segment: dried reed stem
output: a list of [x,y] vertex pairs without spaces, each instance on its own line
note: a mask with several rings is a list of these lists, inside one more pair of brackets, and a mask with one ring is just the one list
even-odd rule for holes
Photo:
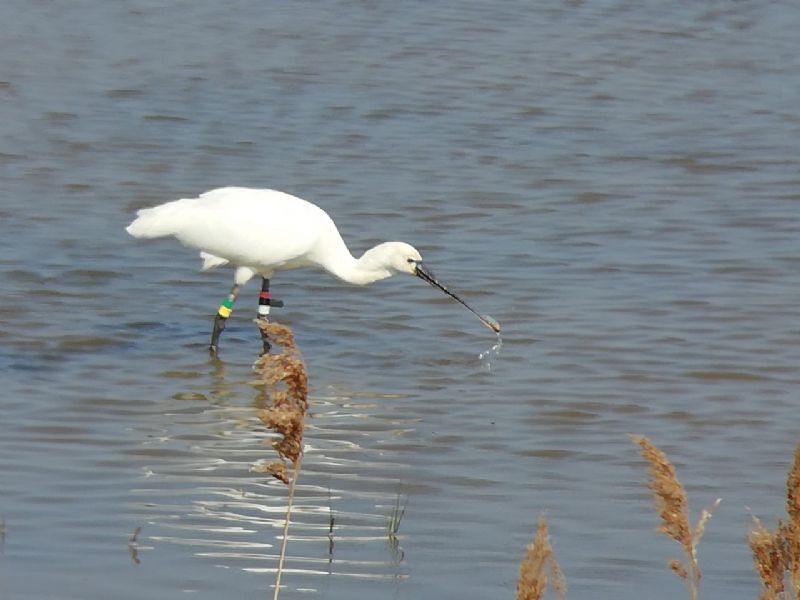
[[[284,568],[290,521],[297,480],[299,476],[302,458],[305,417],[308,407],[308,382],[306,370],[290,329],[278,324],[257,320],[257,325],[273,344],[281,347],[282,351],[276,354],[265,354],[255,364],[256,371],[260,374],[272,400],[272,406],[259,411],[259,417],[265,425],[281,436],[271,443],[281,459],[257,470],[269,473],[289,486],[287,505],[273,599],[278,600],[281,579]],[[287,459],[292,465],[291,479],[287,473]]]
[[789,598],[800,599],[800,444],[795,450],[793,464],[788,473],[786,486],[787,492],[787,521],[779,520],[775,530],[770,532],[757,517],[753,516],[753,525],[747,537],[753,556],[755,568],[759,575],[762,583],[762,590],[759,600],[783,600]]
[[517,589],[517,600],[539,600],[543,597],[548,581],[548,573],[551,578],[551,589],[563,600],[566,596],[566,586],[565,581],[549,540],[546,518],[541,516],[538,523],[536,533],[532,542],[526,547],[526,551],[520,565],[520,571]]
[[288,540],[288,533],[296,483],[299,474],[301,459],[299,456],[293,465],[293,476],[289,484],[287,507],[285,518],[281,548],[277,570],[273,600],[278,600],[279,596],[281,578],[284,567],[286,551]]
[[644,436],[631,436],[633,442],[640,446],[642,456],[649,464],[650,479],[648,485],[653,494],[654,504],[661,518],[661,523],[658,530],[679,543],[684,553],[685,563],[673,558],[667,564],[685,583],[691,599],[697,600],[701,575],[697,558],[697,546],[704,533],[706,523],[711,516],[713,509],[721,502],[721,498],[717,499],[711,507],[703,510],[695,526],[691,526],[688,514],[688,500],[684,487],[678,479],[674,467],[665,454]]

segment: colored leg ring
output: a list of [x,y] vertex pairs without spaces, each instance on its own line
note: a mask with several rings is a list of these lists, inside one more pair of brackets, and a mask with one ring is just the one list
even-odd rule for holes
[[218,315],[225,319],[229,318],[232,312],[233,308],[233,304],[234,300],[230,297],[223,300],[218,310]]
[[271,295],[269,291],[269,280],[265,278],[262,281],[262,289],[259,295],[259,303],[257,311],[257,317],[266,319],[270,313],[271,303]]

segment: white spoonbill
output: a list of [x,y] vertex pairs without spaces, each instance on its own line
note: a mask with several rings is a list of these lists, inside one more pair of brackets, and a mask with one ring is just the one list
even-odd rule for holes
[[[407,243],[394,241],[382,243],[368,250],[358,259],[352,256],[333,221],[323,209],[303,199],[275,190],[226,187],[209,191],[196,198],[181,199],[138,211],[137,217],[125,230],[134,237],[146,239],[173,236],[184,245],[199,250],[204,270],[229,263],[236,267],[233,287],[216,314],[209,351],[216,356],[220,336],[241,287],[255,275],[262,277],[262,289],[259,300],[258,317],[266,319],[272,306],[276,306],[269,293],[269,281],[274,271],[302,267],[321,267],[345,282],[363,285],[401,273],[415,275],[439,289],[474,313],[486,326],[498,333],[501,327],[494,319],[480,314],[440,283],[424,265],[419,252]],[[265,352],[270,349],[264,338]]]

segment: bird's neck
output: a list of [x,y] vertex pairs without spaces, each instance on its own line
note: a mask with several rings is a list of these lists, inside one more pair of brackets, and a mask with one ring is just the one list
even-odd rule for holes
[[387,268],[383,262],[377,260],[371,249],[366,252],[357,260],[343,244],[332,260],[325,261],[324,268],[343,281],[357,285],[365,285],[392,276],[393,272]]

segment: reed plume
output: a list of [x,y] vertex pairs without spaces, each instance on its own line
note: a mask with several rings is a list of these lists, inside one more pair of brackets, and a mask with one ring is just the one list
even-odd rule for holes
[[757,517],[753,516],[753,525],[747,538],[753,555],[755,569],[759,574],[762,584],[762,589],[759,600],[780,600],[800,598],[800,444],[795,450],[793,464],[788,473],[786,486],[787,490],[787,521],[779,520],[775,531],[770,531]]
[[[287,506],[280,555],[277,569],[274,598],[278,599],[281,578],[284,567],[289,526],[296,484],[301,465],[305,417],[308,407],[308,382],[306,370],[292,333],[288,327],[258,319],[257,324],[262,333],[273,345],[282,348],[280,353],[266,353],[255,362],[255,370],[261,377],[271,399],[271,406],[259,411],[258,415],[261,421],[280,436],[271,443],[280,459],[257,469],[263,472],[267,472],[289,486]],[[287,461],[292,465],[291,477],[288,472]]]
[[795,449],[793,464],[787,477],[787,509],[788,521],[784,526],[782,534],[785,541],[787,558],[786,565],[793,594],[795,598],[800,597],[800,444]]
[[759,575],[762,583],[762,591],[759,597],[760,600],[776,600],[784,597],[785,553],[780,524],[775,532],[769,531],[757,517],[753,516],[753,525],[748,535],[748,540],[754,560],[755,568]]
[[649,464],[650,479],[648,485],[653,494],[654,504],[662,520],[658,530],[679,543],[683,551],[685,560],[671,559],[667,564],[685,583],[691,599],[697,600],[701,575],[697,557],[697,547],[714,508],[721,502],[721,498],[717,499],[711,507],[703,510],[695,526],[691,526],[688,514],[688,500],[684,487],[678,479],[674,466],[663,452],[644,436],[631,436],[633,442],[640,446],[642,456]]
[[517,587],[517,600],[540,600],[543,596],[548,583],[548,575],[550,579],[551,588],[561,600],[566,597],[566,584],[561,570],[550,543],[546,518],[541,516],[538,523],[536,533],[532,542],[526,547],[526,551],[520,565],[520,572]]

